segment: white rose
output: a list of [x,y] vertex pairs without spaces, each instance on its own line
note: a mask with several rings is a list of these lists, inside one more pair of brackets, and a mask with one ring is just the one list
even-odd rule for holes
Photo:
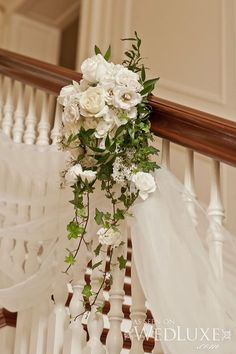
[[77,121],[70,123],[67,122],[63,127],[61,131],[63,136],[67,139],[69,138],[69,136],[73,134],[73,135],[78,133],[79,129],[80,131],[81,124],[80,120],[78,121]]
[[67,171],[66,175],[65,173],[65,178],[66,182],[70,185],[72,185],[76,183],[79,176],[82,171],[82,168],[80,164],[77,164],[73,166]]
[[61,105],[66,106],[69,102],[72,96],[79,92],[78,91],[79,84],[78,83],[74,81],[73,84],[74,85],[69,85],[65,86],[62,88],[58,97],[57,100]]
[[125,86],[131,90],[137,91],[137,92],[141,90],[142,87],[138,80],[139,80],[139,77],[137,73],[135,73],[130,70],[126,68],[123,67],[117,72],[116,77],[116,83],[120,86]]
[[115,87],[113,91],[114,97],[114,106],[117,108],[126,109],[124,110],[129,110],[133,107],[134,107],[141,102],[142,98],[140,94],[136,92],[125,87],[117,86],[119,87]]
[[102,87],[104,91],[104,95],[105,101],[106,101],[108,105],[113,105],[113,100],[114,96],[113,91],[115,87],[115,83],[113,82],[108,82],[103,85],[102,86]]
[[118,247],[122,241],[121,234],[119,231],[114,231],[112,228],[108,229],[104,228],[100,228],[97,233],[97,234],[99,237],[99,241],[102,245],[106,245],[114,247]]
[[119,64],[109,63],[109,67],[108,65],[107,70],[104,76],[101,78],[100,83],[102,85],[113,83],[115,85],[116,85],[116,81],[115,79],[118,72],[123,68],[124,68],[123,66]]
[[99,54],[87,59],[82,63],[81,68],[82,73],[84,79],[91,83],[96,83],[100,81],[104,76],[109,66],[109,63],[105,60],[101,54]]
[[106,122],[107,121],[102,121],[100,122],[99,122],[96,128],[95,134],[94,134],[96,138],[104,138],[107,134],[111,128],[112,126],[111,124]]
[[79,100],[80,106],[81,115],[85,117],[101,117],[106,114],[108,110],[108,106],[105,105],[104,93],[102,89],[98,87],[89,87],[87,90],[82,93]]
[[96,172],[91,170],[84,170],[86,171],[82,171],[80,174],[80,176],[83,182],[85,182],[87,179],[88,184],[89,183],[93,182],[96,178]]
[[156,189],[156,185],[154,177],[149,173],[143,172],[137,172],[137,173],[133,175],[131,179],[134,183],[136,187],[139,191],[139,195],[143,200],[147,199],[149,193],[151,193],[155,191]]
[[62,117],[62,121],[64,125],[69,124],[75,123],[75,122],[79,120],[80,116],[79,108],[77,104],[76,103],[72,103],[70,104],[65,106],[64,111]]
[[138,108],[134,107],[128,112],[127,113],[128,117],[131,119],[136,119],[137,117],[137,109]]

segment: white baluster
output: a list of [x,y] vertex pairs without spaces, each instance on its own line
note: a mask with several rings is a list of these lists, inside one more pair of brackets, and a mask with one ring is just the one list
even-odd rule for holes
[[24,135],[24,143],[27,144],[34,144],[36,136],[36,133],[35,128],[37,120],[36,115],[36,105],[35,98],[36,92],[34,88],[30,87],[29,88],[30,92],[29,99],[28,112],[26,118],[26,129]]
[[[157,339],[159,338],[155,338],[155,336],[157,337],[156,334],[154,334],[155,341],[154,347],[152,353],[153,354],[164,354],[163,351],[163,349],[162,349],[160,341]],[[154,333],[155,333],[155,328],[154,329]]]
[[67,310],[66,312],[65,304],[68,297],[67,280],[67,276],[62,273],[60,278],[55,285],[53,293],[55,304],[53,311],[50,315],[48,324],[47,345],[46,354],[61,354],[63,349],[64,335],[65,330],[69,324],[69,320]]
[[146,317],[146,310],[144,293],[143,293],[137,273],[135,263],[132,257],[132,262],[131,269],[132,273],[131,276],[132,296],[132,300],[131,313],[130,317],[132,321],[132,325],[130,335],[132,344],[130,354],[144,354],[143,346],[144,336],[143,330]]
[[25,88],[24,84],[20,83],[18,83],[17,102],[16,109],[14,115],[14,120],[15,122],[13,128],[13,138],[14,142],[19,143],[21,143],[24,130],[24,120],[25,116],[24,103],[24,94]]
[[47,338],[48,314],[49,314],[51,309],[52,309],[52,306],[50,306],[49,301],[52,302],[51,300],[45,299],[41,302],[38,305],[32,309],[32,321],[30,338],[29,353],[40,354],[45,354],[46,350]]
[[13,123],[13,110],[14,112],[13,99],[12,80],[8,78],[6,78],[5,81],[6,87],[7,85],[6,91],[6,95],[5,104],[3,110],[3,116],[2,125],[2,129],[5,134],[10,137],[11,135],[11,131]]
[[218,278],[223,278],[223,254],[222,256],[223,249],[224,237],[219,226],[218,228],[217,225],[222,225],[225,215],[221,196],[220,173],[220,162],[212,159],[211,163],[212,167],[211,180],[211,186],[210,203],[208,209],[208,214],[211,220],[209,229],[210,245],[210,259],[214,269],[215,273]]
[[[108,314],[109,321],[110,327],[106,342],[106,346],[109,353],[117,354],[121,352],[123,345],[123,338],[121,330],[121,325],[124,315],[122,310],[122,306],[124,301],[124,296],[125,294],[123,289],[124,287],[125,269],[121,270],[119,269],[119,265],[117,264],[111,269],[113,281],[109,292],[110,310]],[[124,245],[115,248],[113,256],[114,262],[116,262],[118,257],[123,256],[126,260],[127,254],[127,235],[124,230],[123,236]]]
[[87,251],[85,245],[83,250],[82,248],[81,256],[85,256],[82,258],[80,257],[78,265],[73,267],[73,278],[72,285],[73,293],[72,298],[70,302],[69,309],[71,321],[69,326],[65,333],[65,337],[63,349],[63,354],[77,354],[81,353],[86,344],[86,333],[82,325],[82,316],[78,316],[84,312],[83,299],[82,291],[85,283],[84,276],[88,259],[87,258]]
[[51,132],[51,136],[52,144],[55,145],[57,144],[61,136],[62,117],[62,111],[61,106],[60,106],[57,101],[56,105],[56,109],[55,113],[54,124],[53,128]]
[[30,241],[28,241],[27,244],[27,249],[28,253],[26,256],[25,267],[24,267],[26,275],[29,276],[35,273],[39,268],[39,260],[38,253],[41,246],[40,242],[34,241],[36,242]]
[[0,75],[0,127],[1,127],[3,116],[3,108],[4,104],[3,95],[3,77],[4,76]]
[[163,166],[169,169],[170,165],[170,141],[165,139],[162,139],[162,158],[161,162]]
[[14,350],[14,354],[24,354],[29,353],[29,342],[30,338],[31,318],[31,309],[26,309],[28,310],[18,311],[17,318],[16,332]]
[[49,117],[49,94],[43,92],[43,95],[41,115],[40,120],[38,126],[38,132],[39,134],[37,140],[37,145],[48,145],[49,143],[49,132],[50,128]]
[[15,329],[14,327],[6,326],[4,327],[2,327],[0,331],[0,337],[1,349],[2,353],[7,354],[12,354],[14,350],[15,333]]
[[[10,238],[4,237],[3,238],[1,242],[0,255],[0,260],[2,264],[5,268],[5,273],[11,275],[13,263],[12,262],[11,253],[14,248],[14,240]],[[12,175],[8,165],[5,165],[5,167],[2,172],[2,178],[3,176],[2,184],[1,186],[6,193],[7,195],[11,195],[16,189],[17,183],[16,185],[17,177],[18,176]],[[5,209],[9,214],[13,214],[14,215],[16,211],[16,205],[10,202],[9,203],[5,203]],[[12,226],[12,217],[10,216],[6,216],[2,221],[2,223],[3,227]]]
[[[87,326],[88,331],[90,339],[87,344],[83,354],[105,354],[106,352],[102,344],[100,339],[104,326],[103,316],[101,312],[97,312],[97,307],[103,305],[104,299],[103,294],[101,291],[96,301],[96,305],[93,305],[88,319]],[[97,292],[100,287],[102,274],[100,271],[105,269],[106,255],[105,248],[103,247],[100,252],[100,254],[93,259],[92,263],[93,265],[101,261],[103,262],[100,267],[96,268],[92,271],[91,280],[91,285],[94,292]],[[97,240],[94,240],[93,245],[93,249],[96,249],[97,245],[98,245]]]
[[23,279],[24,275],[24,263],[26,255],[25,245],[24,240],[19,239],[15,241],[15,246],[12,252],[11,253],[13,264],[13,266],[17,268]]
[[190,195],[184,195],[184,199],[187,204],[187,206],[189,213],[190,214],[195,225],[197,224],[197,218],[194,200],[196,199],[195,185],[194,176],[194,154],[193,150],[189,149],[186,149],[186,159],[185,168],[184,183],[185,187],[189,194]]

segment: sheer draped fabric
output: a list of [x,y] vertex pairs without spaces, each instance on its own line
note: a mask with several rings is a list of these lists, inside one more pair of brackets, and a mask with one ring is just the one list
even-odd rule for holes
[[[236,239],[223,228],[208,218],[205,211],[188,193],[180,182],[164,167],[156,172],[156,181],[159,189],[145,201],[136,204],[133,211],[134,217],[131,221],[131,227],[133,250],[133,255],[141,284],[149,306],[155,318],[164,353],[188,354],[201,352],[205,354],[210,349],[217,353],[224,354],[235,354],[236,342],[236,299]],[[214,245],[213,237],[217,233],[224,238],[224,275],[222,280],[217,278],[208,254]],[[192,204],[191,214],[189,211],[188,203]]]
[[[236,239],[219,225],[209,220],[205,211],[196,201],[192,200],[180,182],[164,167],[156,172],[157,190],[145,201],[139,200],[133,208],[133,217],[128,221],[132,236],[133,254],[140,281],[150,309],[156,322],[163,348],[165,354],[186,354],[201,352],[205,354],[206,349],[201,349],[201,344],[210,344],[205,335],[202,341],[203,331],[207,330],[208,336],[213,343],[220,344],[213,352],[224,354],[235,354],[236,286]],[[64,268],[65,247],[68,247],[66,237],[66,224],[73,214],[72,206],[68,202],[71,198],[71,190],[60,188],[60,172],[65,168],[66,154],[56,151],[55,147],[29,146],[22,144],[15,144],[0,131],[0,306],[16,312],[35,305],[43,297],[51,296],[53,285]],[[208,255],[213,244],[213,235],[217,232],[224,236],[224,279],[217,279]],[[91,208],[102,204],[107,207],[99,188],[92,199]],[[29,252],[33,249],[35,253],[34,271],[27,265]],[[214,331],[230,331],[231,339],[222,338],[222,332],[213,339]],[[91,224],[89,230],[92,238],[96,233]],[[166,327],[171,335],[165,339]],[[173,327],[165,325],[171,321]],[[188,204],[192,204],[190,214]]]

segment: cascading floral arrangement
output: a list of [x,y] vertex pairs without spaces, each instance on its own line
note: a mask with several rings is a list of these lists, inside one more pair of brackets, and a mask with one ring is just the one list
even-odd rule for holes
[[[130,213],[130,209],[139,196],[144,200],[157,188],[152,172],[159,167],[151,157],[159,151],[149,144],[153,139],[150,129],[149,118],[151,111],[147,98],[154,88],[158,78],[146,81],[146,75],[140,52],[141,41],[136,32],[134,38],[123,39],[131,42],[131,49],[125,52],[125,59],[121,65],[108,62],[111,52],[110,46],[103,57],[99,48],[95,45],[95,55],[85,60],[81,65],[82,80],[62,88],[58,100],[63,107],[61,148],[70,152],[70,159],[68,167],[63,173],[64,183],[71,186],[74,198],[70,201],[74,207],[74,218],[67,224],[68,238],[78,240],[77,248],[73,251],[68,250],[65,260],[67,264],[66,272],[79,261],[81,243],[86,241],[89,218],[93,220],[98,226],[98,246],[93,251],[97,257],[103,245],[107,245],[109,256],[109,267],[116,262],[120,269],[124,269],[126,265],[126,260],[123,256],[113,259],[113,250],[123,244],[121,234],[120,225]],[[90,285],[85,285],[83,291],[85,308],[94,305],[100,291],[112,282],[112,277],[109,272],[101,270],[101,286],[98,292],[94,292]],[[111,205],[110,211],[101,210],[99,206],[95,209],[93,216],[89,207],[91,195],[96,188],[100,188]],[[92,267],[100,267],[102,262],[99,262]]]

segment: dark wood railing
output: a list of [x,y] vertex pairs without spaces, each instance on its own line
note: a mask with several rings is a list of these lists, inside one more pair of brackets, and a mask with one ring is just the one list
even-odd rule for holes
[[[151,119],[152,125],[152,130],[156,135],[218,160],[232,165],[236,165],[236,122],[225,119],[171,102],[154,96],[150,97],[150,103],[153,107],[153,111]],[[54,95],[58,94],[62,86],[69,84],[73,80],[80,81],[81,75],[71,70],[53,65],[4,50],[0,50],[0,73],[30,85]]]

